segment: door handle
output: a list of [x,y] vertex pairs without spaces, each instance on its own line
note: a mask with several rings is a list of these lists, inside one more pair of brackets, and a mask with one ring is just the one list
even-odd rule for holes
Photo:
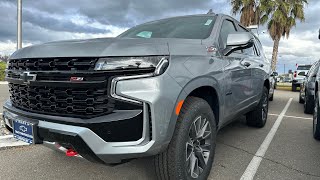
[[246,68],[247,67],[251,66],[251,63],[247,62],[243,62],[245,63],[243,64]]
[[264,67],[264,64],[261,64],[258,66],[263,67]]

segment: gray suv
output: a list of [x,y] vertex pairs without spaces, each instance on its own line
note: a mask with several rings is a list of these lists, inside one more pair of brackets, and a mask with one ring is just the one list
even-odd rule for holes
[[247,115],[247,125],[261,128],[265,125],[268,113],[268,96],[270,88],[269,74],[271,74],[270,63],[266,58],[258,38],[233,18],[225,15],[206,14],[170,18],[151,22],[134,27],[115,38],[109,38],[53,42],[24,48],[13,53],[8,64],[6,79],[9,83],[10,99],[5,103],[3,116],[8,129],[12,131],[16,138],[32,144],[43,144],[66,152],[66,155],[82,157],[88,160],[108,164],[116,164],[140,157],[153,156],[156,172],[159,179],[206,179],[210,172],[214,158],[217,131],[241,115]]

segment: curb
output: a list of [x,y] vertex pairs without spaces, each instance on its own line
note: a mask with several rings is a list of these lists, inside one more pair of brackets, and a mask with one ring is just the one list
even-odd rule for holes
[[0,81],[0,85],[7,85],[9,83],[5,81]]

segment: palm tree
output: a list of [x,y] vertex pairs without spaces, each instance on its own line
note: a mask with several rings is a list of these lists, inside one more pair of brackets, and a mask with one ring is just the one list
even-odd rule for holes
[[260,15],[259,6],[257,6],[257,4],[255,0],[231,0],[232,9],[232,13],[236,16],[239,12],[241,14],[240,21],[244,26],[256,25],[259,24],[259,19]]
[[260,12],[261,10],[260,23],[261,25],[267,24],[268,31],[270,35],[274,42],[273,48],[272,59],[272,68],[275,72],[277,63],[278,49],[281,37],[285,37],[288,38],[290,34],[291,29],[296,25],[296,20],[300,20],[302,23],[305,19],[304,14],[304,5],[308,3],[307,0],[260,0]]
[[263,24],[261,25],[267,24],[269,33],[274,42],[272,57],[272,68],[275,72],[277,61],[278,49],[281,37],[287,37],[288,39],[291,30],[296,24],[296,20],[304,21],[304,5],[308,3],[307,0],[260,0],[258,3],[258,0],[231,0],[232,9],[232,13],[236,15],[236,14],[240,13],[241,15],[240,22],[245,26]]

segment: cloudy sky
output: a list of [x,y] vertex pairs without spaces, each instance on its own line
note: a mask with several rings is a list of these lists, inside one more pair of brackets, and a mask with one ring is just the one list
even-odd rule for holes
[[[217,13],[231,14],[230,0],[138,0],[134,1],[130,0],[23,0],[23,47],[44,42],[68,39],[75,39],[101,37],[113,37],[133,26],[148,21],[171,16],[191,14],[200,14],[205,13],[211,8]],[[282,39],[280,43],[278,69],[281,74],[284,70],[284,64],[286,64],[286,70],[294,68],[296,63],[305,64],[309,64],[320,58],[320,42],[317,38],[318,31],[320,27],[320,0],[309,0],[309,4],[306,7],[306,21],[303,23],[298,23],[296,28],[293,29],[289,39]],[[16,0],[0,0],[0,55],[9,55],[15,51],[16,45]],[[259,28],[259,37],[269,58],[271,57],[273,43],[264,27]]]

